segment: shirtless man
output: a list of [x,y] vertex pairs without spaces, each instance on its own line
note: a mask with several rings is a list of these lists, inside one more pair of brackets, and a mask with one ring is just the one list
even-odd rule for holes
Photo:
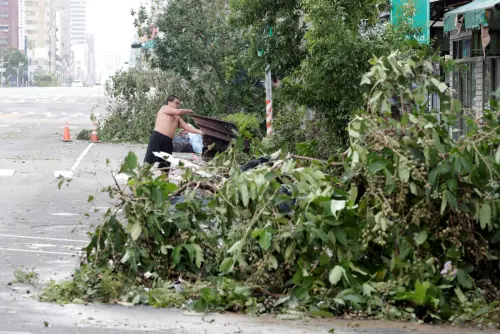
[[197,134],[204,134],[200,130],[185,122],[181,117],[183,115],[193,113],[193,111],[189,109],[180,109],[180,99],[176,96],[171,95],[167,97],[166,105],[162,106],[157,115],[154,131],[151,134],[144,162],[152,165],[156,162],[158,162],[163,175],[168,176],[170,165],[170,163],[154,155],[153,152],[165,152],[171,154],[173,153],[173,139],[177,128],[181,128],[189,132]]

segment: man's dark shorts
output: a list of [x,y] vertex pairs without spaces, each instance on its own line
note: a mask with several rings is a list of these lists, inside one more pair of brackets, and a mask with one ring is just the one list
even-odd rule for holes
[[173,153],[173,139],[160,133],[154,130],[152,134],[151,134],[147,150],[144,161],[144,163],[148,163],[152,165],[157,162],[159,163],[158,167],[164,171],[168,172],[168,168],[170,167],[170,163],[161,158],[154,155],[153,152],[165,152],[171,154]]

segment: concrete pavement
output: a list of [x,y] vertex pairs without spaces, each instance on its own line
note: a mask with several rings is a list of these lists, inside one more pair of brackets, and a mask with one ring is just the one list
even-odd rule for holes
[[[12,283],[14,270],[22,266],[38,273],[42,283],[52,279],[60,280],[68,277],[77,264],[79,250],[86,244],[89,227],[98,222],[100,217],[87,202],[88,195],[94,195],[97,199],[96,207],[104,210],[110,205],[105,194],[98,194],[101,188],[112,183],[111,172],[115,171],[127,153],[132,149],[141,160],[146,148],[142,145],[114,144],[91,144],[86,141],[61,142],[64,126],[68,121],[73,138],[82,129],[91,128],[90,113],[104,114],[106,101],[102,87],[96,88],[34,88],[0,89],[0,333],[190,333],[326,333],[334,327],[336,333],[459,333],[456,329],[411,325],[397,325],[390,323],[379,323],[346,322],[282,322],[269,317],[255,318],[236,315],[219,315],[213,316],[187,315],[178,310],[156,310],[144,307],[129,308],[106,305],[71,305],[63,306],[39,303],[32,296],[40,288]],[[58,191],[56,175],[62,172],[70,173],[73,182]],[[112,162],[107,168],[106,159]],[[88,211],[91,217],[83,216]],[[474,333],[468,329],[463,333]]]

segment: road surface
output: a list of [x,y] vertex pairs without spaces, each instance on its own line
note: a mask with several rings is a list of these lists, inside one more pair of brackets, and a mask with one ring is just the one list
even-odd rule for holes
[[[460,331],[417,325],[396,325],[388,323],[320,322],[282,322],[269,318],[253,318],[231,315],[219,315],[203,318],[199,315],[186,315],[180,310],[155,310],[144,307],[129,308],[106,305],[71,305],[63,306],[41,303],[32,297],[39,288],[12,283],[14,271],[22,266],[38,273],[42,281],[67,279],[78,263],[78,253],[87,240],[89,226],[98,222],[99,216],[87,202],[88,195],[98,195],[99,188],[112,183],[111,174],[130,150],[142,157],[145,147],[141,145],[91,144],[87,141],[61,142],[66,121],[74,138],[81,129],[91,129],[90,113],[104,114],[106,100],[102,88],[30,88],[8,89],[0,89],[0,334],[9,333],[230,333],[326,333],[334,327],[336,333],[451,333]],[[72,176],[72,183],[58,190],[56,176],[61,174]],[[102,211],[110,204],[102,193],[97,205]],[[85,218],[83,213],[91,211],[90,218]],[[110,159],[112,165],[106,168],[106,159]]]

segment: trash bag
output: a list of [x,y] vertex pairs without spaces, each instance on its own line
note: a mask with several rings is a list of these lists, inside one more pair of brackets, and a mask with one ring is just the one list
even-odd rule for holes
[[189,139],[188,135],[184,133],[179,133],[174,136],[173,143],[173,152],[182,153],[194,153],[194,151]]
[[[281,213],[287,213],[291,212],[293,208],[296,204],[296,199],[293,198],[288,201],[282,203],[278,205],[278,211]],[[278,194],[281,195],[285,195],[292,196],[292,192],[285,185],[281,185],[280,189],[278,190]]]
[[267,157],[260,157],[260,158],[252,160],[246,164],[241,166],[240,165],[240,170],[243,172],[256,168],[258,166],[269,162],[271,160]]
[[201,154],[203,151],[203,140],[201,135],[200,134],[188,133],[189,141],[189,142],[191,145],[194,152],[194,153],[199,154]]

